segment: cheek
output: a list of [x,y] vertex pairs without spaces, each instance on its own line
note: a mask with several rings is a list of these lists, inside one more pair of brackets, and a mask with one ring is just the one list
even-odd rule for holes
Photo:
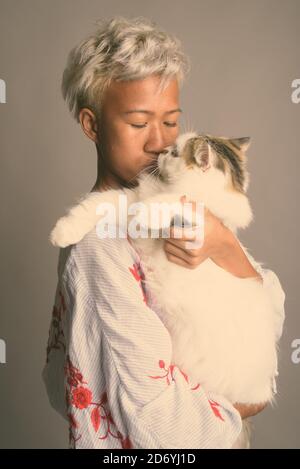
[[120,154],[129,155],[125,158],[129,160],[135,158],[132,156],[130,159],[130,155],[140,155],[142,153],[144,144],[144,138],[142,135],[142,133],[131,127],[121,129],[123,131],[119,133],[118,137],[115,141],[115,145],[120,153]]
[[126,147],[128,148],[121,147],[119,153],[115,154],[114,163],[114,169],[118,171],[118,172],[124,179],[128,180],[135,177],[145,166],[145,160],[141,156],[141,151],[134,147]]

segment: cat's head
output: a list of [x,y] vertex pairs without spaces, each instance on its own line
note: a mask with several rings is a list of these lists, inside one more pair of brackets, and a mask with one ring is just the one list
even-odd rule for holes
[[203,178],[210,172],[220,172],[224,177],[227,188],[245,194],[247,190],[249,182],[249,175],[246,169],[246,152],[250,143],[250,137],[235,138],[217,137],[206,134],[200,135],[194,132],[186,132],[177,138],[175,144],[166,148],[159,156],[157,161],[159,176],[162,181],[169,182],[175,181],[182,176],[184,172],[191,170],[198,173],[199,177]]

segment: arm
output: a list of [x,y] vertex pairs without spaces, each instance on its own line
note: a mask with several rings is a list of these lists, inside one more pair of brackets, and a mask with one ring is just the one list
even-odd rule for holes
[[[130,245],[123,240],[95,240],[96,233],[92,232],[74,249],[81,247],[80,259],[81,263],[80,270],[87,273],[86,282],[83,289],[86,298],[88,291],[90,314],[96,313],[102,333],[101,364],[104,368],[107,397],[113,420],[121,433],[129,437],[134,448],[230,448],[241,430],[241,418],[235,408],[223,397],[206,392],[199,383],[191,383],[188,377],[172,362],[172,346],[169,334],[156,314],[146,303],[137,264],[138,260]],[[85,339],[77,333],[77,344],[76,357],[85,356],[85,367],[94,361],[86,353],[93,354],[92,342],[97,339],[95,334],[89,342],[89,348],[84,354],[80,348]],[[101,447],[101,441],[90,431],[79,441],[80,447]],[[83,421],[90,416],[73,407],[74,417],[82,425],[88,425]],[[97,369],[93,368],[91,378],[97,374]]]
[[210,258],[219,266],[236,276],[242,278],[256,277],[263,284],[263,279],[260,273],[255,268],[248,258],[235,235],[229,229],[222,224],[220,227],[220,239],[223,239],[222,249],[218,249]]
[[255,269],[247,257],[234,233],[220,221],[221,220],[205,207],[204,212],[204,230],[202,243],[201,247],[197,247],[193,248],[193,243],[187,243],[187,241],[196,241],[196,230],[190,231],[188,236],[186,231],[179,239],[175,237],[173,229],[170,230],[171,237],[165,240],[164,247],[168,260],[191,269],[197,268],[199,264],[209,258],[217,265],[235,276],[242,278],[256,277],[262,283],[262,277]]

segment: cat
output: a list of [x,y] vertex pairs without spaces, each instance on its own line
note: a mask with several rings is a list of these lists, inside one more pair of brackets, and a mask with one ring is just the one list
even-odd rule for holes
[[[206,389],[221,394],[233,403],[255,404],[274,401],[273,381],[277,368],[277,348],[274,315],[270,301],[261,283],[255,278],[239,278],[220,267],[209,258],[192,270],[169,261],[163,249],[163,238],[139,238],[130,240],[140,255],[146,283],[157,303],[156,311],[171,334],[173,349],[173,361],[196,382],[200,382]],[[63,247],[77,242],[102,219],[96,210],[101,202],[111,203],[117,209],[117,218],[121,209],[118,204],[120,194],[126,195],[128,204],[143,202],[148,207],[155,202],[177,203],[184,193],[191,200],[200,201],[236,235],[238,229],[247,227],[254,217],[246,193],[249,183],[249,174],[246,169],[246,152],[250,143],[250,137],[238,138],[217,137],[207,134],[202,135],[195,132],[186,132],[177,137],[176,142],[160,153],[153,168],[139,175],[136,188],[124,188],[86,194],[65,216],[59,219],[49,237],[53,245]],[[243,429],[234,447],[239,448],[248,448],[250,444],[250,423],[247,418],[243,423]],[[156,221],[155,229],[167,228]],[[246,253],[246,248],[240,244]]]

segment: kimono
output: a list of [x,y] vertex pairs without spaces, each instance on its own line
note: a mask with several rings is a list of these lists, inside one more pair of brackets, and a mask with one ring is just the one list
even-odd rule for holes
[[[172,361],[172,345],[169,333],[161,321],[153,306],[154,302],[150,292],[146,288],[139,255],[127,239],[99,239],[94,228],[78,243],[60,250],[58,266],[58,280],[49,333],[46,362],[42,374],[51,406],[69,423],[69,448],[116,449],[231,448],[242,428],[241,415],[226,398],[204,389],[200,382],[192,382],[189,376]],[[264,281],[264,286],[270,293],[278,320],[278,330],[280,335],[284,314],[284,293],[275,272],[258,267]]]

